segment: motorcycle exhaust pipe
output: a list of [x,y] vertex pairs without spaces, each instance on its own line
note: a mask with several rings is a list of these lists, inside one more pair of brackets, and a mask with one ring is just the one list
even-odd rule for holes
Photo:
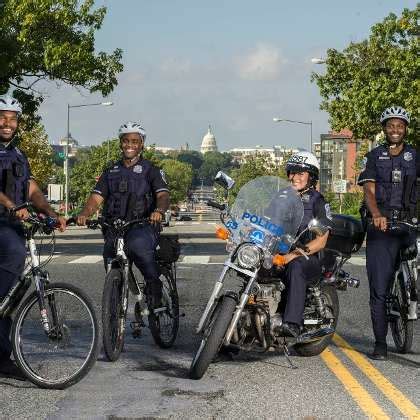
[[321,338],[334,334],[335,330],[333,328],[329,327],[325,327],[320,329],[313,332],[301,334],[296,340],[297,345],[298,344],[307,343],[319,340]]

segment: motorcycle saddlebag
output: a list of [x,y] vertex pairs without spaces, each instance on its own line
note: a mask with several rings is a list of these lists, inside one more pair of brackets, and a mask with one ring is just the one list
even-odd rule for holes
[[181,248],[178,235],[160,235],[158,244],[156,250],[157,259],[167,263],[171,263],[175,262],[179,259]]
[[365,235],[365,232],[361,222],[353,217],[347,215],[333,214],[332,217],[332,229],[330,232],[325,248],[339,253],[345,255],[349,255],[359,250],[363,243]]

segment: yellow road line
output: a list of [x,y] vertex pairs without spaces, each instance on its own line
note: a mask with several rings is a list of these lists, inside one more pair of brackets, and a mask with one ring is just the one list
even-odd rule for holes
[[364,388],[351,374],[350,372],[334,354],[331,350],[328,348],[321,353],[321,357],[328,367],[337,377],[342,383],[348,392],[369,418],[380,419],[389,419],[389,417],[373,399],[369,393]]
[[420,410],[400,391],[387,379],[362,355],[350,346],[343,338],[336,334],[335,333],[333,340],[335,343],[359,368],[379,389],[403,414],[405,416],[411,419],[420,419]]

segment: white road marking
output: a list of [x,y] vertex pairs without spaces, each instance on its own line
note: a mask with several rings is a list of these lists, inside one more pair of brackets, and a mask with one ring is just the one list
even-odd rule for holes
[[201,256],[192,255],[188,256],[184,256],[180,262],[184,264],[208,264],[210,260],[210,256]]
[[103,260],[103,259],[102,255],[87,255],[89,256],[84,256],[76,259],[69,262],[69,264],[93,264],[98,263],[98,262]]

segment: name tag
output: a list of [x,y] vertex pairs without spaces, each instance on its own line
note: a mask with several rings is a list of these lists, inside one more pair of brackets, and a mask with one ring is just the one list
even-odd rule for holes
[[379,156],[379,158],[377,159],[382,160],[390,160],[390,157],[388,156]]

